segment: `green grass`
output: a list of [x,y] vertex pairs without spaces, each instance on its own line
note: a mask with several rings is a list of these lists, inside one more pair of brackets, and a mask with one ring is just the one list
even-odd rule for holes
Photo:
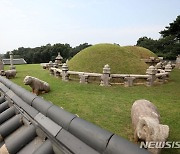
[[104,65],[109,64],[109,65],[111,69],[111,73],[122,73],[120,74],[128,73],[145,74],[146,70],[148,66],[144,62],[140,60],[139,54],[136,55],[134,51],[134,53],[128,48],[127,50],[125,47],[121,47],[117,45],[111,44],[98,44],[87,48],[81,51],[72,58],[68,63],[69,69],[75,71],[93,72],[102,73],[102,72]]
[[[30,90],[29,86],[25,86],[22,81],[26,75],[34,76],[48,82],[51,86],[51,90],[49,93],[41,95],[45,99],[50,101],[57,105],[62,106],[66,110],[75,114],[78,114],[80,117],[98,125],[103,128],[113,132],[132,141],[133,139],[133,132],[131,124],[130,112],[133,102],[138,99],[145,99],[149,100],[156,105],[160,112],[161,116],[161,120],[162,124],[167,124],[170,128],[170,132],[169,141],[179,141],[180,139],[180,98],[180,70],[174,69],[170,76],[170,80],[168,83],[151,87],[141,86],[137,86],[126,88],[120,85],[116,85],[109,87],[102,87],[98,85],[94,84],[90,84],[84,85],[74,81],[68,82],[62,82],[61,79],[58,79],[53,76],[50,76],[48,71],[42,69],[40,65],[18,65],[16,67],[18,72],[16,78],[12,79],[11,80],[25,88]],[[163,154],[171,154],[180,152],[176,149],[163,149]]]
[[149,59],[151,57],[157,57],[157,55],[148,49],[142,47],[136,46],[124,46],[125,49],[134,54],[138,56],[139,56],[140,59]]

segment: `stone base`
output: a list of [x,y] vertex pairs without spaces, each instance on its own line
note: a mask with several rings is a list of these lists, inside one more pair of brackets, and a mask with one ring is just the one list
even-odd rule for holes
[[10,70],[16,69],[16,67],[14,66],[10,66]]

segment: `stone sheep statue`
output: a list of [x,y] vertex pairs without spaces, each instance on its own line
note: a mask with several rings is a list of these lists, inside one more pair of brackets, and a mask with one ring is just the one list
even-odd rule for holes
[[[152,141],[155,142],[160,141],[165,142],[167,139],[169,135],[169,127],[166,125],[164,125],[160,124],[160,115],[156,107],[150,101],[144,100],[138,100],[134,102],[131,109],[131,116],[132,122],[134,129],[134,138],[136,142],[139,140],[148,142]],[[151,153],[156,154],[160,153],[161,149],[152,148],[147,150],[151,152]]]
[[50,87],[48,83],[37,78],[30,76],[26,76],[24,79],[24,84],[27,85],[28,85],[32,88],[32,92],[36,94],[37,95],[39,95],[41,93],[46,93],[50,91]]
[[13,70],[9,70],[3,71],[2,69],[0,74],[3,76],[7,76],[5,77],[9,79],[11,78],[14,78],[15,77],[17,72],[16,71],[15,69],[11,69]]

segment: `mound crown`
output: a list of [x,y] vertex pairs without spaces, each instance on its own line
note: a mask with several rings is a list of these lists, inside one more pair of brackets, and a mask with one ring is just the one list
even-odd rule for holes
[[109,64],[109,65],[111,69],[111,73],[125,73],[134,74],[132,73],[141,74],[145,74],[146,70],[148,67],[141,59],[139,54],[135,53],[137,52],[132,53],[132,50],[129,49],[129,47],[120,47],[119,45],[109,44],[98,44],[87,48],[81,51],[72,58],[68,63],[69,68],[70,70],[86,72],[93,72],[102,73],[102,72],[104,65]]

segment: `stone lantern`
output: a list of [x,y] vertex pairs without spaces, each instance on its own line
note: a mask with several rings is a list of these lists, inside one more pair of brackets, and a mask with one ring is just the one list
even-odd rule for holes
[[61,64],[63,59],[63,58],[60,54],[60,52],[58,52],[58,55],[55,59],[55,63],[57,64]]

